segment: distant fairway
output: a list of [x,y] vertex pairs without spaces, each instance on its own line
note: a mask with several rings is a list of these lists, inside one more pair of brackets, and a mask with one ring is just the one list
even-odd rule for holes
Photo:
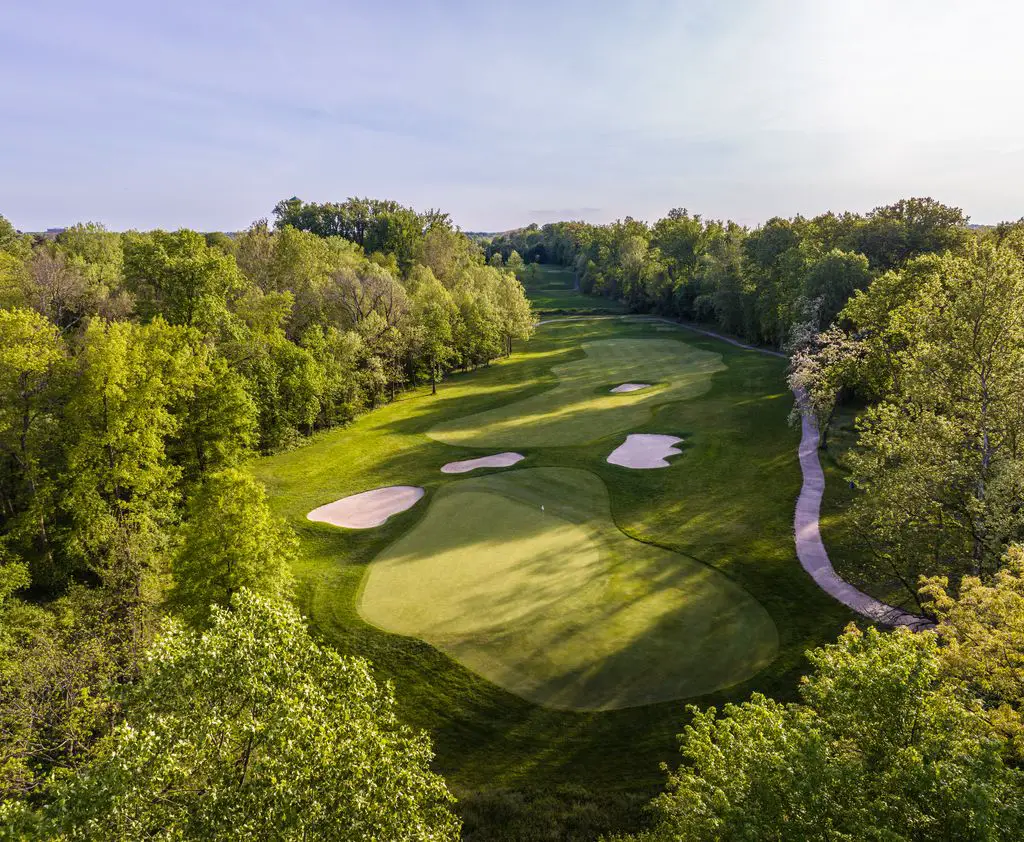
[[531,301],[534,311],[541,314],[598,313],[626,313],[625,308],[618,302],[611,299],[583,294],[575,289],[574,273],[569,269],[549,265],[533,264],[532,273],[525,274],[523,282]]
[[534,702],[563,709],[606,710],[696,696],[748,679],[772,661],[778,649],[778,634],[769,614],[748,593],[719,572],[679,554],[630,539],[613,525],[605,483],[589,472],[571,468],[535,468],[450,483],[437,493],[424,519],[372,561],[359,602],[360,615],[382,629],[426,640],[490,681]]
[[[655,406],[699,396],[710,390],[713,374],[725,369],[721,355],[670,339],[617,338],[584,343],[585,358],[551,368],[559,381],[556,387],[542,393],[483,412],[442,422],[428,431],[430,437],[451,445],[504,449],[581,445],[614,433],[630,431],[648,420]],[[636,392],[612,395],[610,388],[629,381],[651,383],[653,387]]]

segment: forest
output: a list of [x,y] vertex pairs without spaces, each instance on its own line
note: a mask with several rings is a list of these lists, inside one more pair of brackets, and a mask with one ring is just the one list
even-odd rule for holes
[[[265,821],[301,823],[320,838],[399,838],[398,826],[452,826],[444,784],[428,770],[429,748],[394,719],[387,689],[375,684],[364,661],[341,658],[313,642],[287,600],[294,536],[268,510],[264,489],[242,468],[250,456],[299,446],[304,438],[390,400],[410,383],[436,383],[447,371],[485,366],[532,332],[530,307],[514,274],[485,265],[479,250],[440,213],[419,214],[395,204],[354,200],[333,209],[350,223],[324,233],[296,227],[295,202],[279,204],[273,228],[263,219],[235,237],[186,230],[114,233],[92,224],[75,225],[51,239],[23,236],[0,218],[0,791],[7,828],[17,837],[140,838],[156,826],[174,838],[188,818],[189,838],[214,838],[231,826],[234,838],[264,838]],[[256,722],[274,723],[275,765],[252,779],[237,759],[252,752]],[[200,818],[185,791],[203,792],[211,811]],[[332,789],[329,802],[313,808],[313,782]],[[153,802],[154,788],[182,788],[181,798]],[[216,799],[242,783],[255,800]],[[220,656],[235,664],[207,681]]]
[[[907,199],[871,212],[771,219],[754,229],[677,210],[651,224],[629,218],[607,225],[563,221],[470,240],[442,213],[369,198],[318,204],[291,198],[243,232],[115,232],[84,222],[52,237],[22,234],[0,217],[0,837],[16,839],[533,839],[739,840],[743,839],[1012,840],[1024,835],[1024,234],[1024,222],[975,229],[960,210],[927,198]],[[666,787],[629,827],[609,825],[588,836],[568,819],[549,837],[516,830],[499,816],[470,834],[451,789],[433,766],[431,738],[400,720],[393,691],[360,653],[340,653],[309,628],[293,604],[296,538],[247,467],[255,457],[295,449],[420,387],[443,393],[445,378],[510,356],[533,332],[536,318],[523,286],[537,266],[566,266],[583,294],[783,351],[789,358],[789,384],[804,398],[792,414],[809,413],[850,479],[850,518],[864,549],[854,572],[929,622],[921,633],[849,626],[835,642],[808,651],[802,682],[782,699],[755,693],[746,701],[688,710]],[[841,448],[829,435],[852,411],[855,443]]]

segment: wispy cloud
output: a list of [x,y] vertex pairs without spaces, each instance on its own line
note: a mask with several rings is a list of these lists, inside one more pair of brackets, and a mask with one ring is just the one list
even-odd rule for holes
[[96,217],[114,226],[242,227],[287,194],[322,199],[369,194],[449,209],[464,228],[497,230],[563,216],[606,221],[626,215],[653,218],[676,206],[751,223],[773,215],[843,208],[862,209],[909,194],[929,194],[964,207],[979,222],[1022,216],[1018,186],[1024,182],[1024,116],[1016,106],[1024,58],[1016,43],[1024,10],[1005,0],[905,0],[687,2],[486,4],[461,2],[344,3],[182,2],[167,6],[112,0],[84,4],[55,0],[41,6],[17,1],[0,7],[0,72],[9,83],[0,88],[0,211],[26,229]]

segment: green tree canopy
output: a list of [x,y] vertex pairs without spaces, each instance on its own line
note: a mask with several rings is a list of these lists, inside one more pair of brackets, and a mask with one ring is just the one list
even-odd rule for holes
[[125,286],[136,296],[138,313],[146,320],[159,316],[171,323],[211,330],[220,325],[223,320],[228,300],[242,289],[242,279],[233,257],[216,248],[208,246],[202,235],[193,231],[182,230],[174,232],[155,231],[144,234],[133,233],[123,237]]
[[681,738],[684,765],[670,776],[667,792],[656,800],[657,829],[642,838],[651,842],[714,842],[718,840],[883,840],[887,842],[1012,840],[1024,833],[1023,773],[1003,764],[1000,742],[974,704],[941,679],[941,659],[935,634],[850,629],[836,643],[808,653],[814,670],[800,685],[801,703],[786,706],[755,693],[750,702],[695,713]]
[[944,670],[949,678],[961,684],[966,692],[983,700],[992,727],[1009,740],[1018,761],[1024,758],[1024,548],[1015,544],[1007,551],[1006,566],[986,582],[975,576],[963,577],[957,597],[950,594],[948,577],[933,577],[926,582],[923,590],[929,601],[929,608],[937,618],[937,633],[943,645],[940,653]]
[[811,263],[803,280],[803,296],[815,305],[817,326],[823,330],[833,323],[846,303],[857,291],[866,289],[872,279],[867,258],[862,255],[834,249]]
[[1024,517],[1018,504],[1024,493],[1024,464],[1017,448],[1024,434],[1020,395],[1024,393],[1024,263],[1012,249],[986,242],[973,244],[961,255],[925,256],[911,262],[904,271],[885,275],[852,300],[843,313],[863,339],[859,375],[882,399],[860,418],[858,447],[849,457],[853,479],[864,492],[855,502],[855,515],[883,572],[902,580],[909,594],[915,593],[919,574],[992,574],[1009,544],[1024,538]]
[[234,594],[242,588],[269,596],[281,596],[287,593],[290,583],[289,565],[294,556],[296,540],[290,528],[271,513],[263,488],[251,475],[238,469],[228,468],[209,475],[197,491],[189,505],[180,549],[174,560],[172,569],[174,582],[171,600],[193,618],[203,620],[212,605],[228,606]]
[[67,459],[61,504],[69,526],[64,547],[72,560],[95,573],[133,605],[143,597],[143,586],[167,537],[166,529],[175,522],[181,469],[170,460],[166,445],[182,423],[172,410],[194,391],[199,359],[192,331],[156,319],[148,324],[92,321],[86,329],[74,372],[76,388],[67,404]]
[[523,286],[511,272],[500,270],[491,275],[494,283],[494,298],[499,318],[505,353],[511,356],[513,339],[527,339],[532,335],[534,328],[534,316]]
[[43,316],[28,309],[0,310],[0,473],[0,501],[9,521],[8,528],[14,538],[36,549],[47,562],[46,576],[53,576],[52,501],[48,495],[43,463],[51,449],[51,438],[58,391],[56,386],[66,361],[67,349],[56,327]]
[[442,369],[455,358],[454,337],[459,314],[449,291],[437,280],[431,277],[420,282],[412,299],[412,317],[415,324],[417,349],[425,357],[432,388],[432,393],[436,395],[436,384]]
[[891,205],[875,208],[854,230],[855,249],[866,255],[873,267],[884,271],[897,268],[913,258],[928,253],[940,253],[949,249],[956,249],[966,241],[968,233],[967,225],[968,219],[961,209],[945,205],[929,197],[919,198],[902,199]]
[[70,839],[291,840],[456,840],[460,824],[448,808],[452,800],[441,778],[430,771],[431,749],[429,739],[399,724],[390,689],[376,685],[364,660],[342,656],[313,642],[296,612],[244,590],[234,596],[230,609],[213,608],[211,628],[199,633],[172,621],[143,660],[141,678],[128,694],[126,719],[99,746],[94,760],[74,775],[55,779],[41,814],[17,816],[27,835]]

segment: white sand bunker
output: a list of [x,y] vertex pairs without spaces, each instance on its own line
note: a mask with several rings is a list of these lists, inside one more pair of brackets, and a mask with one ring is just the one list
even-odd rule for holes
[[307,520],[326,523],[336,526],[355,529],[371,528],[382,525],[393,515],[410,508],[424,496],[424,488],[411,486],[388,486],[349,496],[317,508],[307,514]]
[[495,468],[510,467],[526,458],[521,454],[514,452],[503,452],[498,454],[466,460],[451,462],[442,466],[441,471],[447,474],[458,474],[468,472],[478,468],[490,467]]
[[684,440],[676,436],[656,434],[629,434],[624,443],[614,450],[606,459],[609,463],[635,469],[648,469],[669,467],[666,457],[678,454],[682,451],[672,446]]
[[637,383],[625,383],[611,389],[610,393],[626,393],[635,391],[650,387],[651,384]]

